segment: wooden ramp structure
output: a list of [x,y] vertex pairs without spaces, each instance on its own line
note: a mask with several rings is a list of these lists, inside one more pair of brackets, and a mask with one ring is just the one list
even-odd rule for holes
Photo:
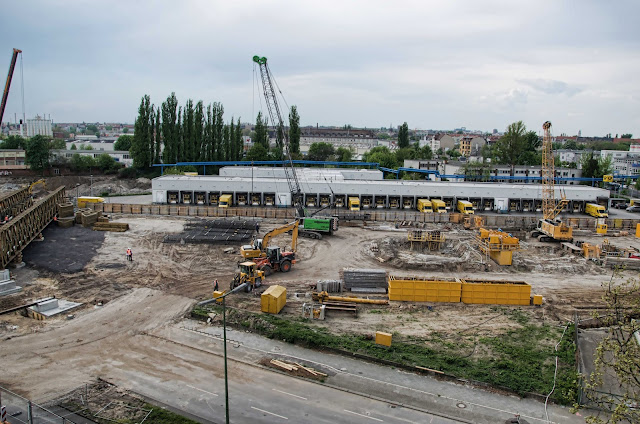
[[[21,261],[22,251],[29,243],[39,236],[46,226],[53,220],[57,213],[58,208],[58,204],[63,203],[65,194],[65,187],[63,186],[55,190],[47,196],[37,203],[32,205],[14,217],[9,221],[0,226],[0,269],[6,268],[9,263],[16,259]],[[24,198],[22,192],[26,190],[26,194],[30,199],[28,188],[13,193],[0,199],[0,201],[6,200],[6,204],[2,204],[2,207],[9,208],[21,202],[24,203]],[[16,202],[11,204],[10,200]]]

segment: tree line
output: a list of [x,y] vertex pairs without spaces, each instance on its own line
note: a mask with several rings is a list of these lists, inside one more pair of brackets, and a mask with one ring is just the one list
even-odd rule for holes
[[[201,100],[196,103],[191,99],[187,100],[183,107],[179,105],[174,92],[159,106],[152,105],[149,94],[142,97],[134,127],[134,134],[130,140],[129,152],[136,168],[148,168],[158,163],[198,162],[252,160],[279,160],[283,158],[284,139],[286,129],[281,126],[276,127],[276,145],[272,148],[269,143],[268,122],[259,111],[256,121],[255,130],[252,134],[253,146],[246,153],[244,147],[244,132],[242,128],[240,118],[224,122],[224,106],[218,102],[209,103],[206,108]],[[289,145],[292,154],[299,154],[300,133],[299,118],[296,106],[292,106],[289,116],[290,125],[288,129]]]

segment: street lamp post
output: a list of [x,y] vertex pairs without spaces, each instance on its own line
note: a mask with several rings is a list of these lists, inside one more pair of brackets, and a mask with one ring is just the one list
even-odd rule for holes
[[78,207],[79,188],[80,184],[78,183],[77,182],[75,186],[76,188],[76,206]]
[[223,312],[223,336],[224,368],[225,396],[225,419],[226,424],[229,424],[229,407],[228,384],[227,351],[226,326],[226,297],[229,295],[245,289],[249,283],[245,282],[222,296],[211,299],[206,300],[198,303],[198,306],[203,306],[216,301],[222,300]]
[[91,173],[90,178],[90,194],[93,198],[92,183],[92,179],[93,175]]

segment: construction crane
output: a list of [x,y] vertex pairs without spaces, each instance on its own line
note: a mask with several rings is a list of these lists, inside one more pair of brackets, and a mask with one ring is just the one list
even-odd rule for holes
[[277,131],[283,131],[285,161],[284,165],[285,173],[291,195],[291,201],[296,211],[297,218],[305,217],[303,193],[298,180],[293,164],[288,139],[288,135],[286,134],[284,121],[282,117],[270,71],[268,66],[266,57],[260,57],[256,55],[252,61],[259,65],[263,90],[269,115],[273,124]]
[[23,52],[21,50],[14,48],[7,78],[0,106],[0,124],[3,118],[8,97],[12,79],[15,68],[16,63],[18,54],[20,54]]
[[547,121],[543,125],[542,162],[541,176],[542,178],[542,202],[543,218],[539,220],[536,229],[532,232],[532,236],[537,238],[541,241],[553,241],[570,242],[573,240],[572,233],[572,228],[565,224],[558,216],[562,210],[568,203],[564,193],[561,193],[561,199],[556,202],[555,193],[555,178],[554,159],[552,147],[551,130],[551,122]]

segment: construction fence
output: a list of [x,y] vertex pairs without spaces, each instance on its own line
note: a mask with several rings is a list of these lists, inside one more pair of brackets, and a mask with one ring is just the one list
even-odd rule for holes
[[76,416],[69,411],[58,407],[49,408],[42,406],[7,389],[0,387],[1,404],[6,407],[6,418],[8,422],[13,423],[38,424],[84,424],[87,420],[76,419]]
[[[107,213],[117,213],[124,214],[196,217],[211,217],[215,218],[230,217],[247,217],[269,219],[292,219],[295,215],[294,209],[290,208],[256,207],[235,207],[223,208],[212,206],[202,206],[135,204],[103,203],[95,203],[87,205],[95,210]],[[427,213],[400,210],[390,211],[363,210],[359,211],[331,210],[331,215],[336,215],[343,221],[434,223],[460,222],[460,214],[454,213]],[[536,225],[539,217],[502,214],[483,215],[486,227],[497,227],[505,229],[520,228],[528,228],[533,229]],[[640,219],[605,219],[609,229],[635,231],[636,224],[640,223]],[[595,219],[591,217],[566,217],[567,224],[571,227],[576,229],[595,230]]]

